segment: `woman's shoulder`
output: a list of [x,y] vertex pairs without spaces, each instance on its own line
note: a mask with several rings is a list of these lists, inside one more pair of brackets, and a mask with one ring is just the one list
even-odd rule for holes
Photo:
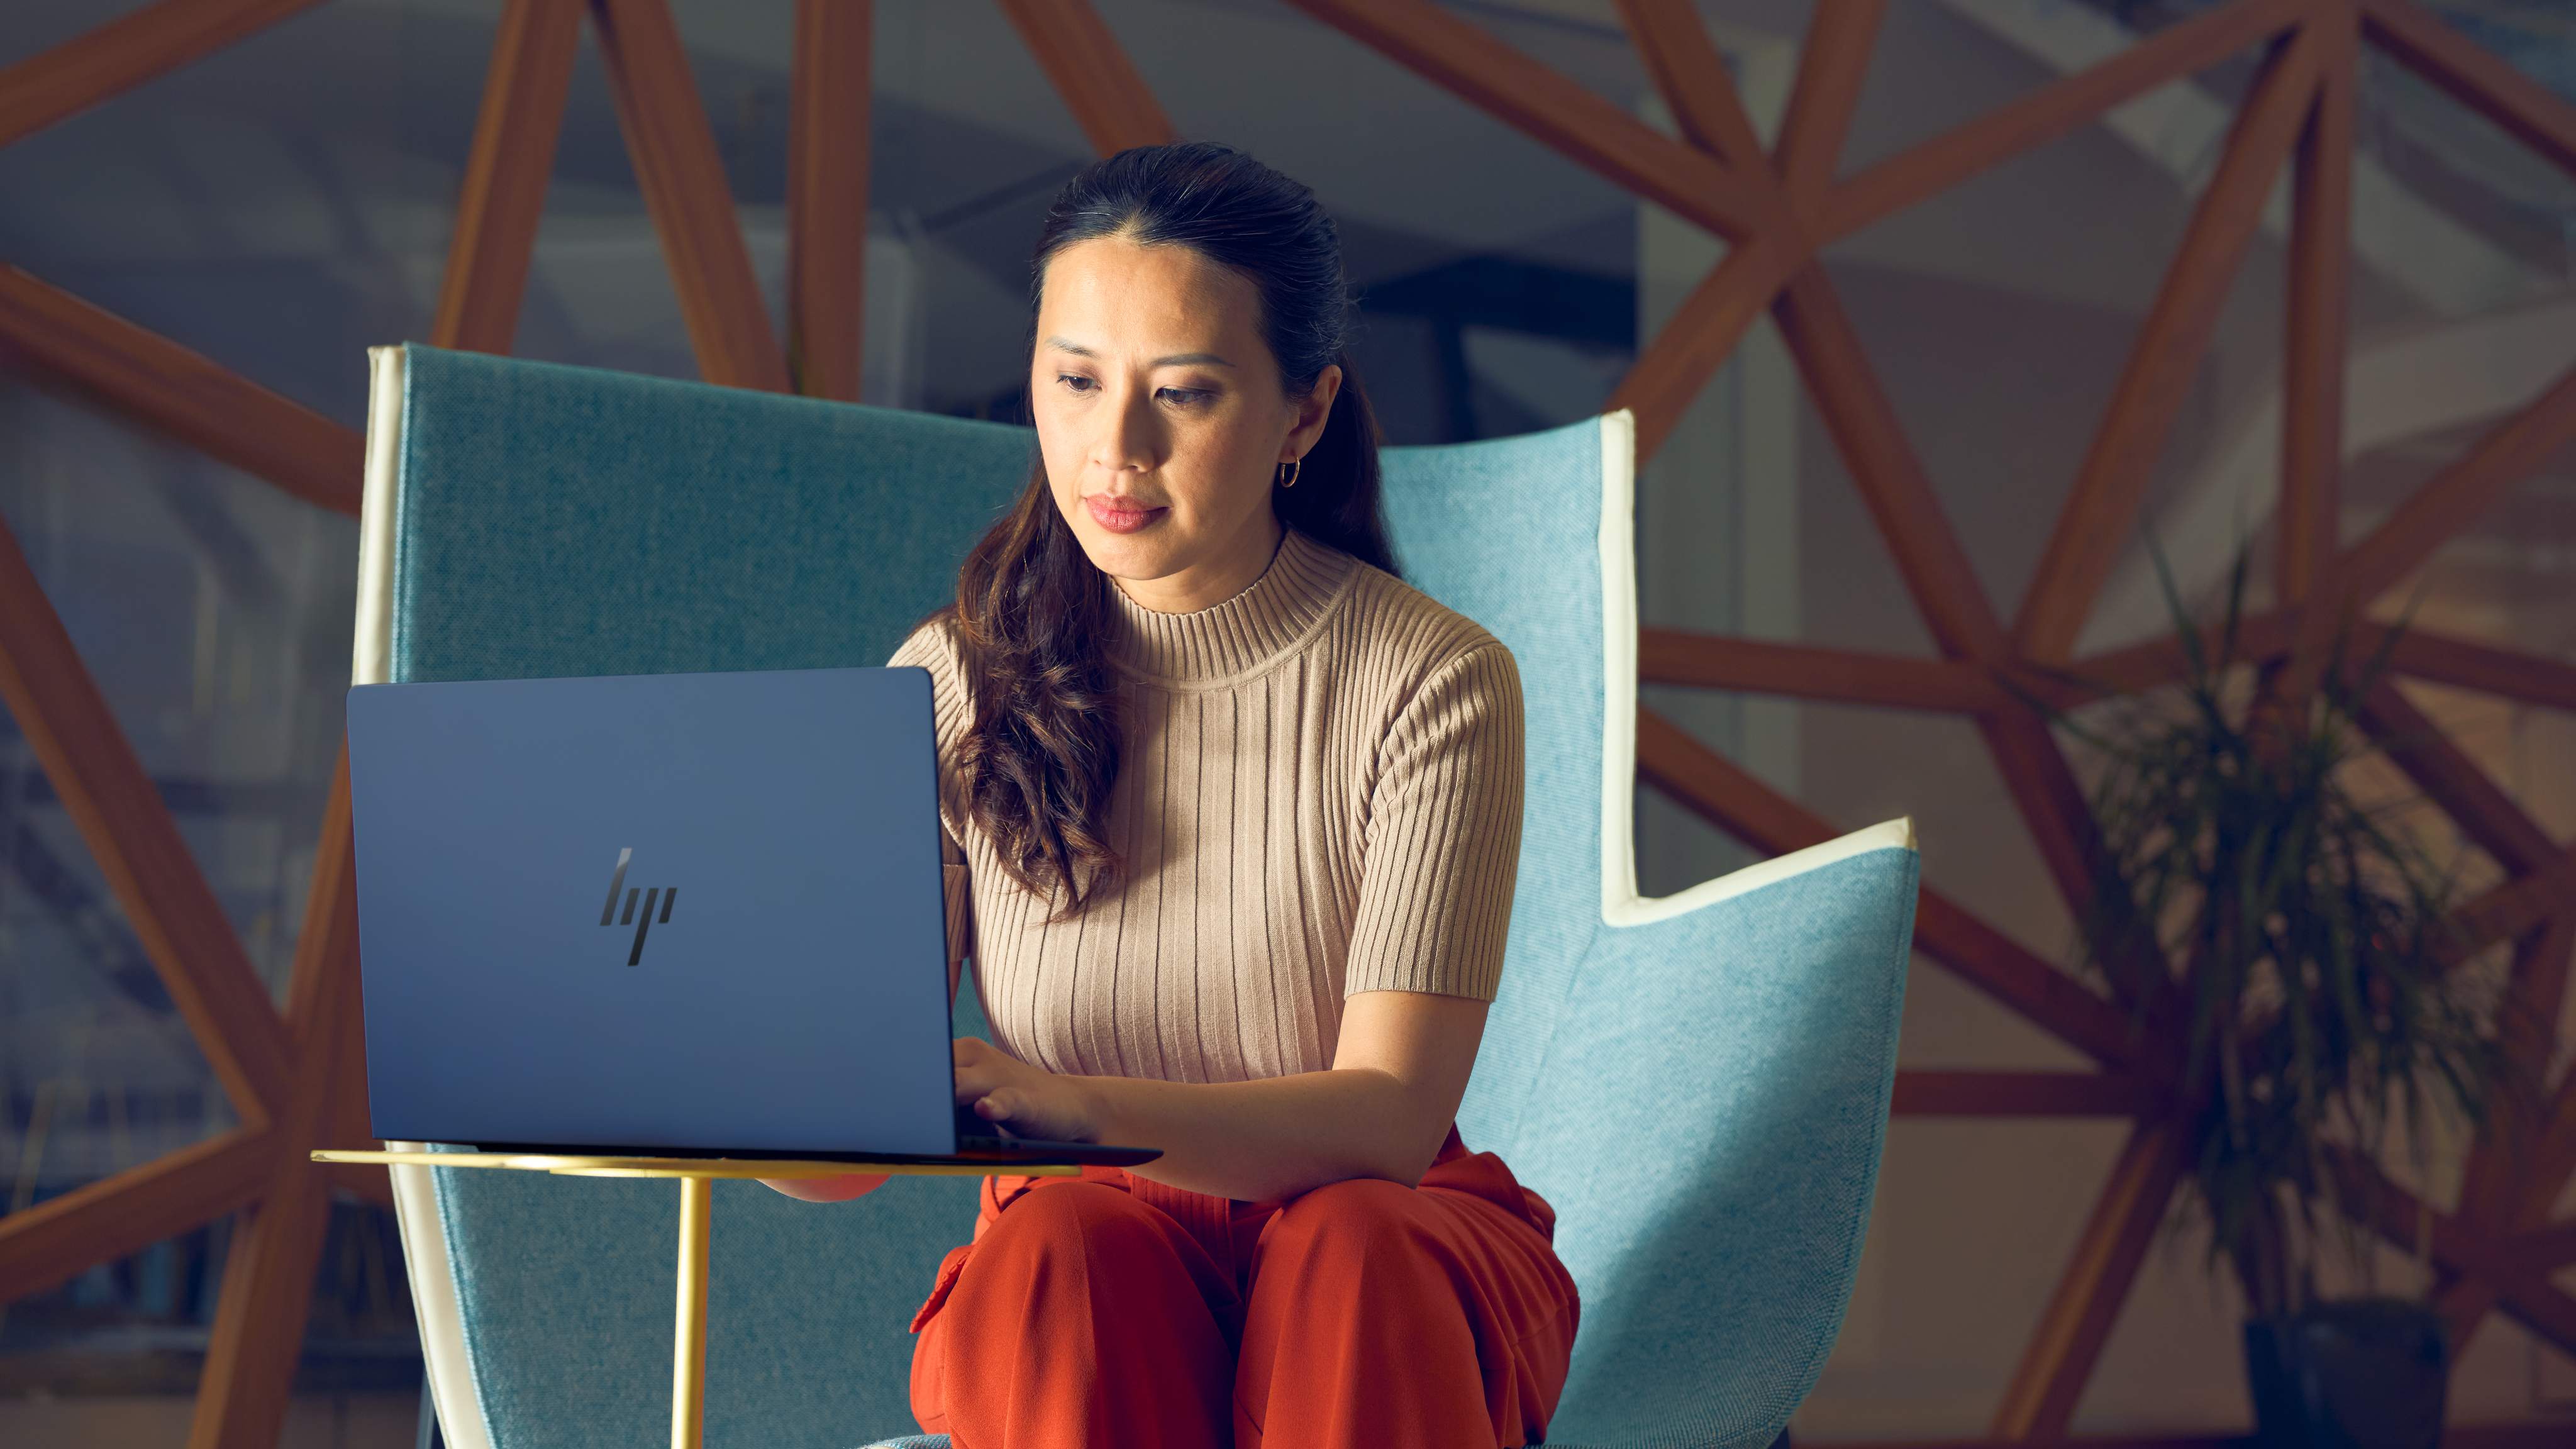
[[887,662],[889,667],[906,666],[925,667],[936,673],[953,675],[960,669],[954,607],[944,607],[935,614],[917,623]]
[[943,751],[950,749],[968,726],[972,713],[970,695],[963,666],[953,609],[945,609],[916,625],[886,663],[891,667],[911,666],[926,669],[931,679],[937,732]]
[[1419,681],[1457,665],[1460,660],[1485,652],[1507,662],[1511,659],[1509,648],[1480,623],[1438,601],[1408,581],[1364,561],[1358,561],[1348,606],[1350,646],[1380,669],[1392,668],[1393,677]]

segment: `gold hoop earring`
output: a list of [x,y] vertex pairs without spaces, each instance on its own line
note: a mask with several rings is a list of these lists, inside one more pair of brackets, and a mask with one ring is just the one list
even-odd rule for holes
[[1291,459],[1281,466],[1285,469],[1285,478],[1277,483],[1279,487],[1285,488],[1294,487],[1302,467],[1302,459]]

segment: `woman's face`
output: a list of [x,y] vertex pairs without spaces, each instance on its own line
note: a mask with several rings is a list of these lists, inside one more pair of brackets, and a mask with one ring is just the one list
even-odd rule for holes
[[1326,367],[1309,398],[1286,398],[1276,360],[1260,332],[1258,294],[1250,281],[1183,246],[1146,246],[1112,236],[1076,243],[1055,254],[1044,274],[1030,384],[1034,418],[1052,499],[1091,559],[1140,604],[1165,612],[1189,612],[1221,602],[1259,577],[1279,539],[1270,497],[1279,464],[1302,456],[1319,436],[1341,373]]

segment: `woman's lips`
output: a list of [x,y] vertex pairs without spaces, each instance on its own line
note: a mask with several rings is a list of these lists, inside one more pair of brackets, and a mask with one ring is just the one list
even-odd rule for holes
[[1151,524],[1168,512],[1168,507],[1139,507],[1130,500],[1114,499],[1107,495],[1088,495],[1083,501],[1094,520],[1106,531],[1122,534],[1134,532]]

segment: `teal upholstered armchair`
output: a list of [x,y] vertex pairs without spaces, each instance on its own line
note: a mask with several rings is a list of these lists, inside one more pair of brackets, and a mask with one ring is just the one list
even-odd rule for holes
[[[1531,437],[1387,454],[1388,513],[1408,578],[1490,629],[1515,652],[1527,699],[1527,812],[1506,972],[1460,1125],[1471,1147],[1495,1149],[1558,1210],[1558,1244],[1583,1293],[1582,1329],[1551,1444],[1765,1446],[1817,1379],[1852,1286],[1883,1139],[1918,865],[1900,821],[1657,900],[1636,896],[1631,825],[1636,681],[1630,428],[1624,413]],[[1030,435],[1014,428],[412,347],[375,354],[356,678],[411,680],[882,664],[915,619],[946,596],[963,551],[1027,476]],[[395,1188],[437,1410],[456,1449],[629,1445],[656,1437],[667,1415],[675,1197],[666,1185],[398,1167]],[[914,1178],[847,1206],[806,1205],[745,1182],[716,1185],[706,1418],[708,1444],[849,1446],[907,1430],[908,1321],[942,1252],[972,1226],[972,1185]],[[960,1031],[977,1029],[971,989],[959,1005]]]

